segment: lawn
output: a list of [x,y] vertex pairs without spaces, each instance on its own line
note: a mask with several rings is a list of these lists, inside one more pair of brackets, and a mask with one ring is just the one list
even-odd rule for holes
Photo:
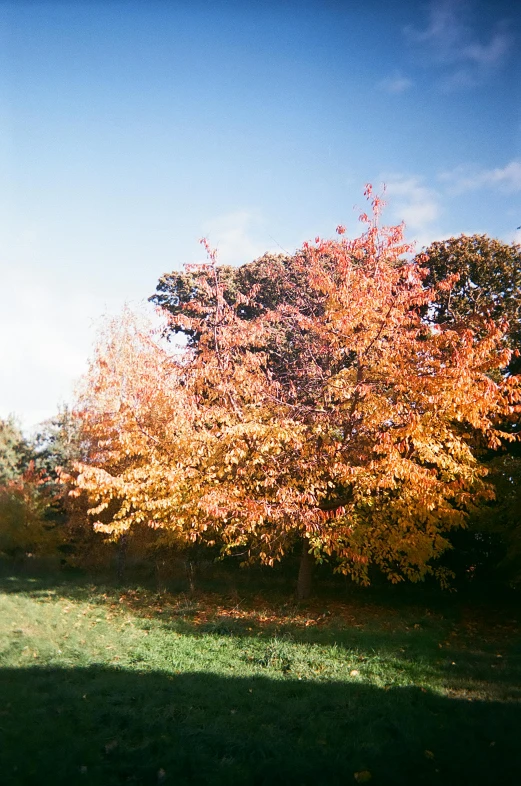
[[376,784],[519,784],[521,780],[521,633],[514,608],[504,603],[476,603],[452,594],[432,602],[429,595],[358,590],[296,606],[275,591],[226,595],[207,592],[193,595],[161,593],[138,587],[124,589],[76,580],[8,576],[0,579],[0,783],[5,784],[97,784],[354,784],[367,781]]

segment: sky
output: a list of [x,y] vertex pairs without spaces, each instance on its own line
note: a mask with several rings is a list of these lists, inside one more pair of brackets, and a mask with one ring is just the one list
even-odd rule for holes
[[507,242],[521,242],[521,2],[517,0],[356,1],[344,0],[109,0],[0,2],[0,328],[0,418],[14,413],[27,432],[74,400],[74,385],[86,368],[103,314],[117,314],[126,302],[143,310],[161,275],[204,258],[198,240],[205,235],[224,264],[244,264],[270,250],[292,252],[314,236],[331,237],[340,223],[352,237],[360,233],[357,216],[364,209],[363,186],[370,181],[387,202],[383,223],[406,222],[406,236],[419,250],[433,240],[482,232]]

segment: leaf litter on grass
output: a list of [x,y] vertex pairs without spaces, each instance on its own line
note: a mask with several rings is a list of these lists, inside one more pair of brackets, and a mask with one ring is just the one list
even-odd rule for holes
[[[187,697],[165,699],[177,735],[183,727],[190,730],[190,740],[204,760],[203,749],[225,724],[233,748],[216,746],[215,759],[228,779],[247,767],[246,739],[254,740],[259,726],[272,748],[287,753],[297,741],[303,717],[312,719],[316,743],[308,742],[303,751],[313,751],[316,784],[327,770],[326,752],[358,745],[360,760],[345,759],[354,765],[344,776],[348,783],[356,773],[370,772],[375,782],[384,782],[378,751],[394,740],[388,764],[389,772],[399,765],[392,759],[410,748],[411,766],[429,784],[431,776],[421,768],[433,765],[426,751],[437,752],[440,717],[454,739],[462,721],[461,701],[477,695],[473,730],[484,737],[487,751],[496,752],[496,735],[488,731],[486,706],[513,682],[518,667],[512,653],[516,630],[500,631],[501,646],[494,641],[494,627],[478,623],[452,637],[453,620],[433,615],[422,625],[417,612],[401,616],[381,605],[330,604],[335,612],[325,615],[323,602],[301,608],[251,599],[239,602],[210,594],[191,599],[164,593],[159,604],[151,592],[137,589],[128,594],[92,591],[65,596],[1,595],[0,636],[7,632],[9,642],[23,640],[28,631],[31,646],[22,657],[19,650],[3,651],[3,666],[24,672],[26,665],[66,673],[71,667],[74,680],[92,672],[93,683],[82,688],[84,713],[101,712],[94,722],[106,732],[98,748],[108,764],[127,773],[123,761],[130,756],[139,771],[147,754],[137,737],[129,749],[129,742],[148,712],[164,717],[163,688],[155,696],[138,688],[141,682],[129,682],[129,688],[118,690],[118,704],[112,697],[114,689],[96,688],[97,680],[107,680],[117,665],[114,679],[143,681],[163,674],[173,688],[188,677]],[[105,786],[89,756],[78,756],[77,767],[86,766],[93,782]],[[171,778],[176,770],[166,748],[154,772],[163,769]],[[56,719],[65,718],[75,705],[62,697]],[[59,696],[62,689],[50,670],[48,694]],[[148,732],[149,746],[161,746],[153,724]],[[319,693],[330,685],[333,692],[326,698]],[[450,730],[455,707],[458,726]],[[128,708],[118,721],[118,705]],[[145,711],[146,702],[152,702],[151,711]],[[431,705],[436,708],[431,724]],[[162,722],[163,733],[170,725]]]

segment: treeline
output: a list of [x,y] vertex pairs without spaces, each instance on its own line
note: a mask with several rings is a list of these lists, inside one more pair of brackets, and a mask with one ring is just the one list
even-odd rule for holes
[[312,565],[320,561],[364,584],[378,573],[394,582],[432,577],[445,586],[461,575],[493,574],[511,583],[521,578],[520,480],[521,335],[521,248],[480,235],[437,242],[413,258],[399,227],[379,227],[380,200],[367,191],[373,214],[360,217],[365,227],[359,238],[347,239],[341,226],[336,240],[316,239],[292,255],[268,255],[237,268],[220,266],[208,245],[208,262],[163,276],[151,300],[170,318],[162,339],[181,334],[186,338],[182,350],[162,342],[145,321],[128,311],[107,325],[98,342],[73,413],[64,412],[29,443],[9,420],[0,424],[0,552],[13,558],[28,553],[56,553],[66,564],[93,565],[111,553],[120,570],[129,551],[154,566],[200,551],[211,557],[233,554],[244,563],[284,564],[288,554],[300,553],[299,596],[309,594]]

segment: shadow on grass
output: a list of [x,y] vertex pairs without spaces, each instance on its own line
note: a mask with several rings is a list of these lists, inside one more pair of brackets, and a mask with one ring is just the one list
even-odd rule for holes
[[[212,636],[244,640],[245,645],[254,638],[271,644],[274,637],[293,643],[334,645],[363,660],[376,655],[399,662],[412,682],[420,681],[427,667],[432,677],[441,679],[448,692],[455,696],[508,700],[521,699],[521,659],[518,654],[521,641],[519,624],[511,618],[512,608],[502,606],[490,607],[487,614],[477,603],[480,625],[460,626],[461,600],[455,596],[443,599],[445,614],[432,614],[425,606],[410,603],[410,596],[379,598],[365,617],[365,601],[370,592],[356,587],[354,597],[345,599],[365,624],[352,624],[345,619],[326,617],[319,626],[304,627],[294,619],[295,606],[287,603],[262,622],[254,615],[241,618],[227,612],[237,600],[216,595],[205,596],[163,593],[159,594],[141,586],[93,583],[92,577],[83,576],[10,574],[0,577],[0,591],[9,594],[24,593],[35,598],[63,598],[109,605],[122,595],[123,603],[136,617],[138,626],[147,629],[158,623],[165,634],[175,633],[198,638]],[[262,605],[264,599],[252,595],[246,602],[252,607],[256,601]],[[274,595],[266,600],[275,608],[282,597]],[[224,608],[211,607],[213,601],[221,603]],[[498,624],[501,619],[510,620],[509,625]],[[196,619],[202,609],[206,619]]]
[[518,784],[521,763],[518,733],[521,723],[521,703],[463,702],[413,688],[379,689],[361,684],[302,682],[293,679],[225,678],[207,673],[168,675],[152,672],[134,673],[94,667],[87,669],[7,669],[0,672],[2,707],[0,713],[0,774],[4,785],[79,784],[102,786],[117,784],[331,784],[355,784],[354,772],[370,770],[374,784]]
[[[362,587],[342,576],[332,575],[324,570],[324,576],[315,582],[311,604],[327,606],[330,602],[385,605],[416,612],[422,609],[428,609],[438,614],[452,614],[454,610],[466,604],[472,605],[486,615],[490,613],[504,617],[517,616],[519,612],[519,592],[505,586],[487,582],[462,584],[449,590],[443,590],[433,581],[417,584],[406,582],[394,585],[379,577],[368,587]],[[122,580],[117,580],[113,573],[88,573],[80,569],[69,568],[62,571],[41,569],[37,570],[29,564],[15,570],[11,563],[0,560],[0,591],[36,593],[59,589],[73,597],[85,599],[85,590],[94,587],[104,587],[112,591],[134,589],[143,590],[160,595],[169,594],[176,595],[189,594],[188,582],[183,579],[174,579],[159,587],[154,578],[130,574]],[[296,605],[294,581],[289,574],[285,575],[271,568],[255,568],[243,569],[229,565],[214,575],[202,577],[197,582],[195,596],[202,594],[218,595],[232,599],[257,596],[288,605]]]

